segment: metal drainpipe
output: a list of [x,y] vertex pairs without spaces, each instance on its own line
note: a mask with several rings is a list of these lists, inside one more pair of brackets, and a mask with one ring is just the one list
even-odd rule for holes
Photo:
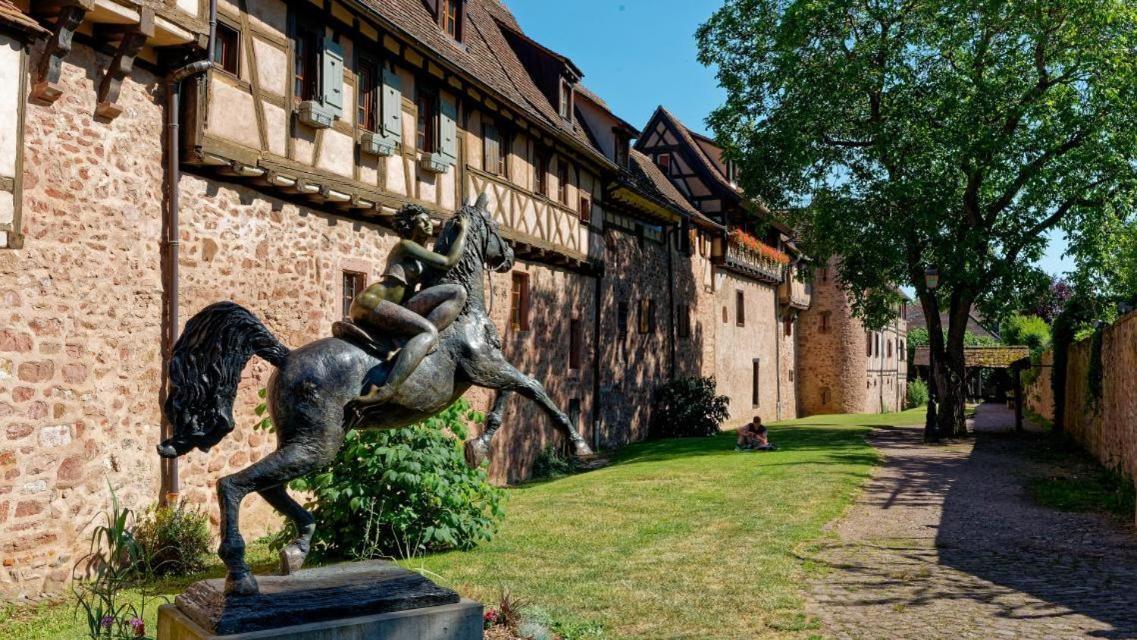
[[779,312],[780,305],[779,296],[779,292],[775,288],[775,298],[773,307],[775,323],[773,333],[775,341],[775,369],[776,391],[776,420],[782,420],[781,366],[781,354],[780,345],[783,336],[781,324],[782,318]]
[[592,443],[594,451],[599,451],[600,445],[600,430],[602,422],[601,368],[601,321],[602,287],[604,275],[603,267],[599,267],[595,276],[594,295],[593,380],[593,422]]
[[[672,382],[675,378],[676,354],[675,315],[674,293],[675,279],[673,273],[673,261],[672,238],[668,237],[665,247],[666,249],[668,274],[668,329],[669,359],[668,380]],[[678,245],[681,241],[677,234],[683,232],[674,227],[670,227],[668,236],[674,236],[675,245]]]
[[[205,59],[192,62],[170,73],[166,80],[167,112],[166,137],[166,200],[167,204],[165,225],[166,231],[165,244],[167,263],[166,302],[167,330],[168,342],[165,346],[165,356],[168,360],[179,335],[179,259],[180,161],[179,114],[181,83],[188,78],[204,72],[210,68],[216,34],[217,16],[217,0],[210,0],[209,9],[208,36]],[[180,491],[178,458],[165,460],[164,496],[165,504],[176,504]],[[163,418],[162,426],[165,438],[172,436],[172,426]]]

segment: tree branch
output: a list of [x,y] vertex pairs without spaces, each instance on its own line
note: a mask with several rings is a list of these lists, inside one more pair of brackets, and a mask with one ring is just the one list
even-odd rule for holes
[[1011,204],[1030,179],[1034,177],[1050,162],[1083,145],[1090,134],[1088,130],[1080,130],[1062,144],[1048,150],[1023,167],[1001,196],[991,203],[987,208],[985,216],[986,225],[990,226],[999,213]]

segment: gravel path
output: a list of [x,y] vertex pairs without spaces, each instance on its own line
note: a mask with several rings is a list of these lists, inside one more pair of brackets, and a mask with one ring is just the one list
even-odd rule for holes
[[1024,479],[1045,472],[1045,467],[1023,453],[1036,444],[1038,436],[1009,434],[1008,412],[994,405],[983,405],[975,423],[976,437],[966,442],[936,447],[923,446],[919,427],[875,430],[869,440],[887,458],[847,516],[833,525],[839,540],[820,549],[815,559],[830,569],[814,584],[809,597],[809,613],[821,619],[827,636],[842,639],[917,639],[921,640],[981,638],[1137,638],[1137,534],[1107,516],[1058,512],[1034,504],[1025,493]]

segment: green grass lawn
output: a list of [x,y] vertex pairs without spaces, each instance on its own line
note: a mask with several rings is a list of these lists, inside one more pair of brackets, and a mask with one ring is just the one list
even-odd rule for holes
[[[843,513],[878,459],[863,437],[872,426],[922,423],[923,409],[897,414],[816,417],[771,425],[771,439],[781,450],[767,453],[735,453],[733,432],[711,438],[658,441],[628,446],[614,455],[611,467],[508,490],[507,517],[496,539],[472,551],[441,554],[406,561],[405,565],[428,570],[462,593],[494,607],[503,588],[546,613],[564,629],[593,630],[577,636],[615,638],[807,638],[817,633],[816,625],[804,616],[802,595],[811,567],[805,557],[811,545],[826,535],[823,525]],[[82,638],[81,629],[68,604],[0,611],[0,618],[9,618],[3,637],[21,640]],[[162,585],[162,592],[178,593],[188,579]],[[258,570],[268,570],[270,557],[260,548]]]

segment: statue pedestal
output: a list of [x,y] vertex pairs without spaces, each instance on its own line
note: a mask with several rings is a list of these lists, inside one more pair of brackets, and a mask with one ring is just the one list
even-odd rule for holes
[[159,608],[158,640],[350,640],[481,640],[483,636],[482,606],[478,602],[462,599],[452,590],[442,588],[419,575],[382,560],[305,570],[288,576],[258,576],[261,594],[256,595],[227,597],[223,595],[224,580],[207,580],[193,584],[171,604]]

